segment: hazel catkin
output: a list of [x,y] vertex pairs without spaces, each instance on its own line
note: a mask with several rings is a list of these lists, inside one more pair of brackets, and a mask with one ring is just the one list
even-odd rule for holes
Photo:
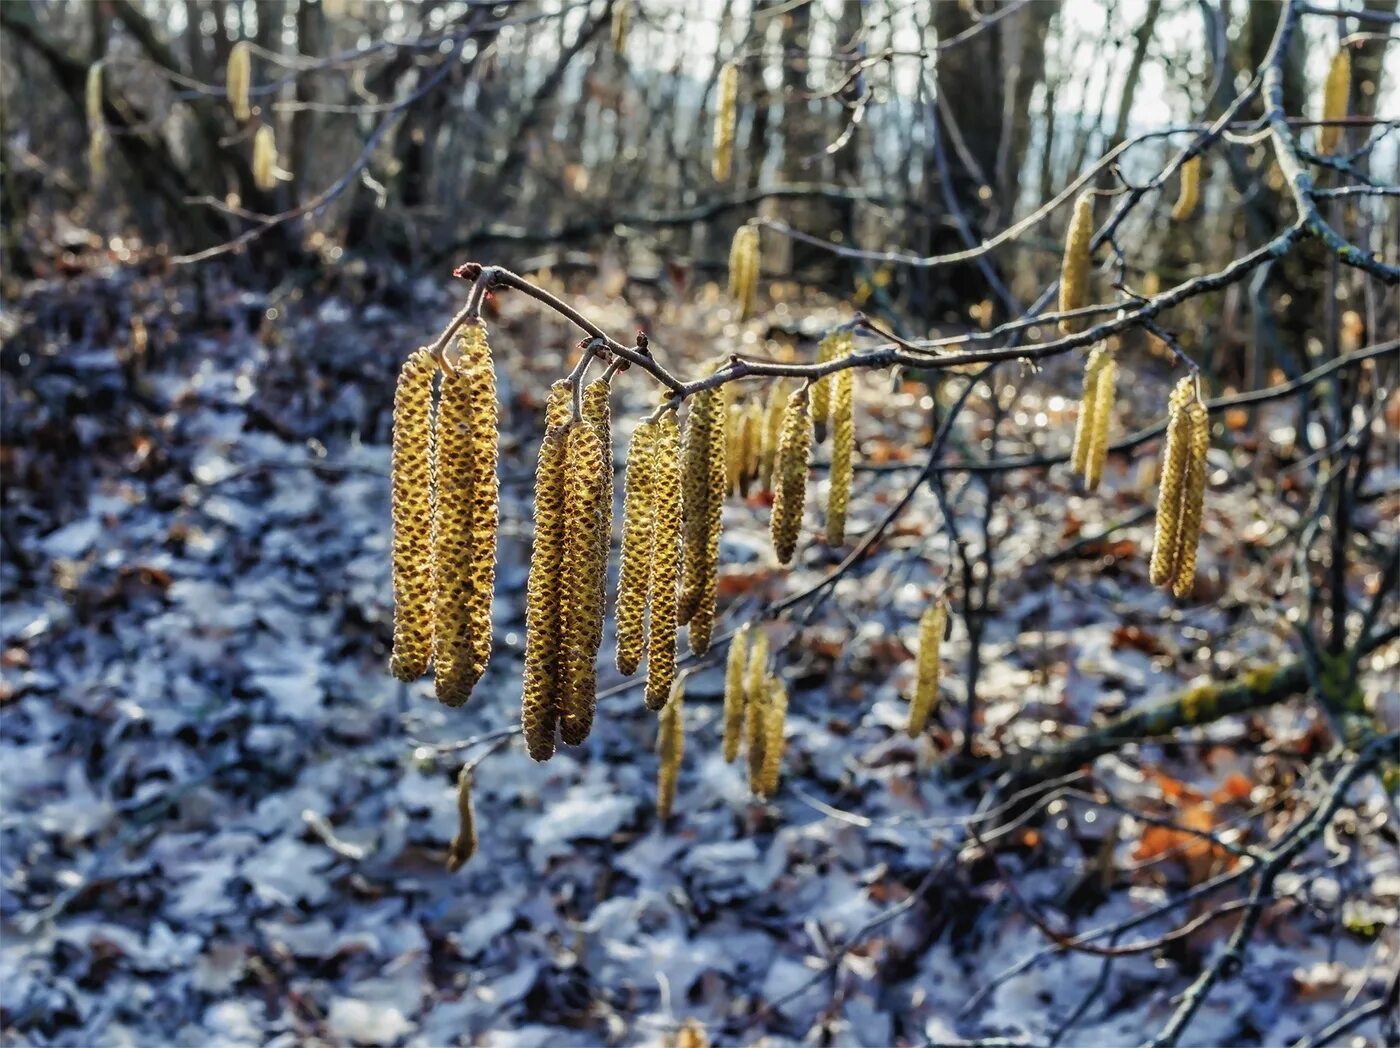
[[768,491],[772,491],[774,467],[781,435],[783,419],[788,395],[783,382],[780,380],[774,383],[765,406],[758,478],[762,489]]
[[1181,515],[1176,544],[1172,585],[1174,595],[1180,599],[1189,596],[1194,586],[1200,530],[1202,522],[1206,464],[1209,440],[1209,422],[1207,410],[1199,399],[1193,399],[1186,409],[1189,431],[1189,445],[1187,459],[1187,472],[1183,483]]
[[610,408],[609,399],[611,390],[608,380],[599,378],[588,384],[582,395],[582,420],[596,430],[602,450],[603,463],[602,476],[602,491],[598,501],[598,527],[595,537],[595,547],[588,561],[595,566],[594,582],[594,600],[589,606],[596,613],[589,620],[588,642],[595,655],[601,646],[605,613],[607,564],[611,543],[612,520],[615,492]]
[[812,435],[812,428],[807,391],[805,387],[792,393],[787,399],[775,468],[775,490],[771,521],[771,533],[778,561],[786,566],[794,556],[803,514]]
[[712,175],[717,182],[726,182],[730,176],[737,119],[739,69],[736,63],[730,61],[722,69],[719,77],[715,121],[713,133]]
[[1198,154],[1185,160],[1180,169],[1180,184],[1178,197],[1174,204],[1169,217],[1174,223],[1188,220],[1194,213],[1199,200],[1201,171],[1201,159]]
[[1097,385],[1105,358],[1096,347],[1086,360],[1082,384],[1081,398],[1071,457],[1071,467],[1074,474],[1082,475],[1086,473],[1089,453],[1095,422],[1095,412],[1097,405]]
[[390,671],[399,680],[412,681],[425,674],[432,651],[434,604],[433,550],[433,384],[438,368],[428,350],[420,348],[403,361],[395,392],[391,454],[392,580],[394,599],[394,634]]
[[626,467],[621,547],[616,608],[616,661],[619,672],[629,676],[636,672],[645,653],[646,643],[645,621],[651,580],[652,538],[655,510],[652,494],[652,479],[656,425],[644,420],[634,431],[629,447]]
[[750,623],[744,623],[739,626],[731,640],[727,656],[723,700],[723,731],[722,754],[725,762],[732,762],[738,755],[743,731],[746,702],[746,675],[749,647]]
[[561,644],[562,570],[565,540],[565,463],[571,394],[568,382],[559,381],[551,388],[546,407],[546,429],[537,460],[534,517],[534,539],[527,586],[526,639],[522,707],[522,728],[529,756],[536,761],[548,760],[554,753],[561,679]]
[[709,484],[708,480],[715,416],[724,410],[720,394],[714,390],[703,390],[692,397],[688,415],[683,452],[682,491],[684,542],[684,578],[678,616],[680,624],[687,624],[698,605],[703,584],[702,575],[708,515]]
[[[1093,230],[1093,193],[1087,190],[1077,198],[1067,230],[1059,286],[1059,312],[1067,312],[1082,308],[1088,301],[1091,256],[1090,252]],[[1060,331],[1066,335],[1078,333],[1087,327],[1088,317],[1066,317],[1059,321]]]
[[[568,434],[565,462],[565,540],[561,651],[564,660],[560,715],[560,739],[570,745],[580,745],[590,733],[596,705],[596,638],[600,633],[599,623],[603,610],[598,599],[597,574],[605,569],[606,546],[600,541],[601,509],[605,486],[604,450],[596,428],[582,420],[573,424]],[[600,548],[605,562],[599,563]]]
[[729,295],[738,305],[738,319],[743,321],[753,314],[757,295],[757,286],[760,273],[759,232],[757,226],[745,225],[736,230],[731,246],[729,261]]
[[919,629],[915,693],[909,709],[907,733],[912,738],[916,738],[923,732],[928,717],[937,701],[941,668],[940,649],[946,626],[946,607],[941,599],[931,603],[920,618]]
[[449,872],[457,872],[475,853],[478,843],[472,794],[473,776],[469,766],[465,764],[459,774],[457,782],[456,803],[458,814],[458,829],[450,844],[446,865]]
[[764,407],[758,399],[752,399],[745,409],[741,434],[742,449],[739,484],[741,496],[747,497],[753,482],[758,478],[763,449]]
[[241,123],[251,119],[250,97],[251,85],[251,47],[247,41],[241,40],[234,44],[229,53],[226,66],[226,93],[236,120]]
[[[811,413],[816,441],[820,443],[825,440],[825,434],[829,419],[833,385],[835,381],[835,375],[824,375],[813,382],[811,388]],[[853,350],[853,337],[849,331],[833,331],[825,336],[819,344],[815,363],[822,364],[849,356]]]
[[1086,488],[1091,491],[1096,490],[1101,480],[1109,443],[1116,392],[1116,379],[1117,365],[1111,349],[1101,346],[1093,352],[1105,355],[1095,387],[1095,401],[1093,411],[1093,427],[1091,431],[1084,475]]
[[787,689],[780,676],[771,673],[765,680],[764,742],[761,767],[755,792],[761,797],[769,798],[777,791],[785,745],[785,725],[788,702]]
[[764,764],[764,749],[767,736],[767,715],[768,645],[766,633],[760,628],[752,631],[745,676],[745,700],[744,731],[750,787],[757,794]]
[[681,558],[681,480],[678,425],[674,411],[663,414],[657,425],[653,470],[655,516],[652,547],[650,629],[645,700],[649,708],[658,709],[666,702],[675,676],[676,661],[677,608]]
[[848,368],[836,373],[832,401],[831,421],[833,430],[827,508],[827,542],[834,547],[845,543],[845,526],[853,473],[854,437],[854,370]]
[[[1347,115],[1351,77],[1351,61],[1349,49],[1343,46],[1334,56],[1330,64],[1324,85],[1322,115],[1323,121],[1335,121],[1344,119]],[[1318,142],[1318,152],[1323,155],[1332,155],[1338,152],[1342,141],[1344,127],[1338,126],[1324,126],[1319,129]]]
[[268,124],[262,124],[254,134],[252,170],[255,185],[262,191],[271,191],[277,184],[276,172],[278,160],[274,129]]
[[721,400],[710,421],[712,428],[706,478],[708,490],[705,507],[703,558],[699,571],[700,581],[696,604],[688,624],[688,643],[692,653],[703,656],[709,649],[716,614],[719,556],[726,477],[727,439],[723,404]]
[[99,61],[89,67],[85,85],[85,111],[89,132],[104,124],[103,77],[103,63]]
[[1150,579],[1153,585],[1169,585],[1175,577],[1175,563],[1181,520],[1182,499],[1185,483],[1191,439],[1191,426],[1186,407],[1194,397],[1194,380],[1188,375],[1179,381],[1169,398],[1167,437],[1161,468],[1153,550],[1150,566]]
[[678,677],[674,682],[668,700],[660,712],[658,720],[657,748],[658,758],[657,813],[659,820],[666,820],[672,812],[679,773],[684,751],[684,732],[683,703],[684,677]]

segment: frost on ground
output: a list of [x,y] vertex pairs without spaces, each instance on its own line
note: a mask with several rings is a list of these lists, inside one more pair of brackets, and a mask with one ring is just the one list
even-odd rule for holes
[[[1234,922],[1227,915],[1162,948],[1110,957],[1058,951],[1025,913],[1073,933],[1133,918],[1230,867],[1229,855],[1154,837],[1129,808],[1225,830],[1239,843],[1265,844],[1298,819],[1308,760],[1326,749],[1327,730],[1301,699],[1097,761],[1095,775],[1119,807],[1062,801],[1002,838],[993,864],[964,830],[985,785],[945,774],[965,701],[966,625],[958,620],[944,648],[945,688],[934,731],[916,743],[903,734],[917,615],[957,562],[934,496],[924,488],[875,550],[825,596],[771,627],[792,698],[784,782],[772,804],[751,802],[742,772],[718,754],[722,645],[689,677],[686,752],[675,818],[664,828],[654,819],[654,720],[635,689],[607,697],[588,744],[535,766],[515,744],[487,759],[476,776],[480,853],[456,876],[442,867],[455,826],[456,741],[509,725],[517,717],[533,461],[543,387],[563,372],[572,333],[510,299],[493,327],[502,402],[503,517],[492,667],[464,710],[437,708],[428,681],[405,687],[388,677],[388,412],[397,362],[449,317],[461,288],[419,283],[401,308],[261,299],[215,281],[202,288],[89,281],[34,289],[4,360],[3,716],[0,720],[3,1029],[8,1043],[80,1045],[579,1045],[662,1042],[693,1017],[716,1043],[923,1044],[998,1037],[1013,1043],[1136,1044],[1162,1025],[1188,981],[1217,955]],[[1213,451],[1199,592],[1179,607],[1146,583],[1152,477],[1116,459],[1098,496],[1079,496],[1064,468],[1009,473],[993,526],[1002,578],[986,623],[979,731],[986,754],[1051,745],[1104,715],[1165,695],[1188,680],[1289,657],[1286,516],[1265,494],[1270,444],[1288,439],[1288,405],[1261,410],[1252,459],[1224,446]],[[1290,1044],[1382,992],[1395,971],[1400,878],[1391,808],[1369,780],[1277,886],[1241,973],[1211,995],[1185,1042]],[[863,375],[857,429],[860,462],[848,531],[860,537],[915,478],[933,407],[920,382]],[[820,542],[824,474],[816,469],[798,565],[774,569],[762,499],[726,508],[721,591],[729,625],[821,579],[842,557]],[[806,354],[834,309],[803,315],[781,302],[764,324],[726,328],[723,309],[674,307],[651,329],[657,350],[692,365],[726,344]],[[1078,377],[1069,362],[1035,376],[989,450],[989,420],[972,415],[949,457],[1065,449]],[[1099,944],[1146,942],[1236,896],[1242,883]],[[1140,383],[1122,379],[1124,430],[1156,419],[1166,365]],[[621,376],[614,402],[618,451],[656,392],[639,376]],[[948,494],[970,542],[979,542],[986,488],[950,472]],[[152,343],[135,359],[123,336],[131,308],[144,309]],[[590,312],[621,333],[637,323],[621,301],[590,301]],[[1383,704],[1397,700],[1379,662],[1366,687]],[[1379,1015],[1352,1034],[1379,1038]],[[601,685],[619,684],[605,658]]]

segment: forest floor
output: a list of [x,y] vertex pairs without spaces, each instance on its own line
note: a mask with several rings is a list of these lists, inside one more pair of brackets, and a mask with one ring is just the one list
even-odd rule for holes
[[[922,1044],[995,1037],[1018,1043],[1137,1044],[1163,1024],[1190,978],[1216,955],[1234,923],[1228,915],[1163,948],[1108,958],[1056,950],[1024,912],[1076,932],[1138,915],[1231,865],[1232,856],[1107,806],[1061,800],[1002,840],[991,864],[965,832],[983,787],[950,771],[965,698],[966,624],[955,613],[935,727],[916,742],[903,733],[917,620],[932,592],[960,570],[947,526],[926,487],[873,549],[828,594],[770,627],[792,698],[783,784],[770,804],[751,800],[743,773],[718,752],[722,644],[688,678],[686,751],[675,815],[665,827],[654,816],[654,722],[635,687],[606,697],[588,743],[535,766],[516,743],[489,757],[476,774],[480,852],[456,875],[445,870],[461,741],[517,719],[533,468],[543,390],[564,372],[574,335],[522,297],[503,301],[491,328],[502,406],[502,509],[494,661],[470,703],[458,711],[437,707],[428,680],[406,687],[389,678],[388,430],[396,365],[452,316],[466,289],[424,279],[368,305],[345,282],[273,298],[242,291],[217,269],[177,282],[106,266],[31,288],[4,315],[3,712],[0,724],[3,1033],[8,1043],[77,1045],[579,1045],[662,1042],[693,1019],[714,1043]],[[999,583],[986,619],[978,742],[985,758],[1047,745],[1190,682],[1292,657],[1292,541],[1308,473],[1287,465],[1293,402],[1271,403],[1212,459],[1199,588],[1179,603],[1147,584],[1155,484],[1150,468],[1115,458],[1099,494],[1083,496],[1065,466],[1008,473],[992,524]],[[1383,791],[1370,782],[1278,885],[1241,974],[1207,1000],[1183,1043],[1291,1044],[1383,990],[1397,965],[1400,868]],[[1123,807],[1265,843],[1299,817],[1301,782],[1330,735],[1312,705],[1301,698],[1098,760],[1094,779]],[[917,476],[933,401],[916,379],[859,377],[858,462],[849,533],[859,539]],[[821,541],[825,472],[815,469],[798,564],[774,568],[764,498],[725,509],[721,631],[828,574],[844,555]],[[736,328],[711,288],[648,321],[654,345],[682,373],[730,348],[809,356],[836,307],[773,301],[764,319]],[[949,456],[1064,452],[1072,433],[1079,363],[1006,373],[1026,386],[991,445],[984,409],[969,411]],[[1170,364],[1140,348],[1127,358],[1116,428],[1122,434],[1160,418]],[[619,466],[630,426],[656,399],[643,375],[619,376],[613,406]],[[621,338],[639,320],[605,278],[578,294],[583,310]],[[974,554],[982,540],[983,482],[949,472],[949,499]],[[1114,942],[1147,941],[1233,897],[1240,885],[1152,919]],[[1379,702],[1398,700],[1378,661],[1364,681]],[[617,686],[608,632],[600,684]],[[1378,1039],[1378,1017],[1355,1032]]]

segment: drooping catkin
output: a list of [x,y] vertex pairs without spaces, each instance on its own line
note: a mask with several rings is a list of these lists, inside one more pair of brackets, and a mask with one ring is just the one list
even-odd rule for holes
[[[1329,67],[1324,86],[1322,116],[1323,121],[1343,120],[1347,115],[1351,77],[1351,61],[1349,49],[1344,46],[1335,54]],[[1339,151],[1342,140],[1344,127],[1339,126],[1324,126],[1319,130],[1318,151],[1324,155],[1332,155]]]
[[1173,577],[1173,592],[1179,599],[1189,596],[1194,586],[1199,539],[1203,511],[1206,465],[1209,441],[1209,422],[1207,410],[1199,399],[1193,399],[1186,410],[1190,430],[1187,469],[1187,474],[1183,484],[1181,518],[1178,532]]
[[475,853],[478,843],[472,795],[473,776],[469,766],[464,765],[459,774],[457,784],[456,802],[458,814],[458,829],[450,844],[446,865],[449,872],[454,872],[461,868]]
[[685,435],[683,479],[684,579],[677,620],[683,625],[689,622],[699,602],[703,586],[703,567],[707,536],[709,488],[709,461],[711,457],[716,417],[722,417],[723,403],[717,390],[703,390],[693,397],[690,405]]
[[765,701],[763,757],[756,792],[764,798],[769,798],[777,791],[785,745],[785,722],[788,703],[788,692],[780,676],[774,674],[768,676],[765,682]]
[[772,490],[774,470],[781,435],[783,419],[788,395],[783,382],[779,379],[772,387],[765,407],[759,469],[759,479],[763,490]]
[[725,762],[731,762],[738,756],[744,724],[746,675],[749,647],[750,623],[744,623],[739,626],[731,640],[727,656],[723,703],[723,736],[722,752]]
[[226,93],[236,120],[246,122],[251,116],[250,96],[251,84],[251,47],[247,41],[240,40],[234,44],[229,53],[226,68]]
[[390,665],[391,673],[400,680],[411,681],[425,674],[432,651],[434,604],[433,542],[433,384],[438,368],[428,350],[419,348],[403,362],[397,382],[394,404],[391,459],[392,577],[394,600],[394,636]]
[[661,710],[658,719],[657,749],[658,757],[657,815],[660,820],[668,819],[673,807],[677,783],[684,750],[684,728],[683,707],[684,676],[674,681],[668,700]]
[[736,63],[728,62],[722,69],[719,78],[715,121],[713,135],[712,173],[715,180],[719,182],[728,181],[731,171],[737,116],[739,70]]
[[93,64],[88,70],[85,88],[85,110],[88,127],[90,132],[94,129],[104,124],[103,109],[103,65],[100,61]]
[[654,423],[645,420],[634,430],[627,457],[618,589],[616,605],[616,661],[619,672],[629,676],[637,671],[646,650],[646,614],[651,581],[651,549],[655,510],[652,489],[656,428]]
[[90,181],[94,188],[100,186],[105,179],[106,167],[106,158],[109,141],[109,134],[105,126],[99,125],[91,130],[89,137],[87,157],[90,175]]
[[757,794],[764,762],[764,748],[767,735],[767,716],[768,644],[766,635],[760,627],[752,631],[748,660],[745,672],[745,711],[744,730],[750,788]]
[[707,496],[705,506],[704,537],[697,600],[688,624],[688,643],[692,654],[703,655],[709,650],[715,620],[718,583],[719,556],[726,477],[727,439],[723,401],[717,397],[718,407],[711,414],[710,454],[707,463]]
[[565,464],[571,394],[568,382],[559,380],[551,389],[545,410],[546,431],[539,450],[536,474],[533,547],[527,589],[526,642],[522,707],[522,727],[528,753],[535,761],[546,761],[554,754],[559,695],[562,688],[561,640],[562,572],[565,538]]
[[1194,397],[1194,382],[1188,375],[1177,384],[1169,398],[1167,440],[1163,455],[1157,509],[1153,551],[1150,566],[1150,579],[1153,585],[1167,585],[1173,581],[1175,574],[1175,560],[1181,521],[1181,506],[1191,435],[1187,405]]
[[597,574],[606,568],[599,561],[602,500],[604,496],[606,466],[602,444],[595,427],[582,420],[571,427],[567,441],[565,475],[565,547],[561,652],[565,661],[560,713],[560,738],[568,745],[580,745],[590,732],[596,705],[596,624],[603,611],[598,601]]
[[658,422],[653,467],[655,517],[652,549],[650,626],[646,704],[650,709],[658,709],[666,702],[675,675],[676,659],[677,607],[681,559],[681,479],[678,424],[674,412],[666,412]]
[[916,738],[923,732],[928,717],[937,701],[941,666],[940,659],[941,645],[946,626],[946,607],[941,599],[931,603],[920,618],[915,693],[909,709],[907,733],[912,738]]
[[[1076,201],[1066,235],[1059,287],[1059,311],[1066,312],[1078,309],[1087,304],[1091,263],[1090,249],[1093,231],[1093,193],[1086,190]],[[1087,325],[1087,317],[1062,318],[1058,324],[1063,334],[1074,334],[1083,330]]]
[[793,392],[787,399],[775,468],[774,497],[771,522],[771,534],[779,563],[788,564],[793,558],[802,521],[812,438],[812,428],[807,391],[805,387]]
[[[829,420],[832,390],[835,379],[834,375],[825,375],[813,381],[811,391],[811,411],[817,443],[824,441],[826,428]],[[819,344],[816,363],[822,364],[849,356],[854,346],[852,334],[848,331],[834,331],[825,336]]]
[[269,191],[276,187],[277,181],[276,173],[278,158],[274,131],[270,124],[262,124],[254,134],[252,170],[255,184],[261,191]]
[[742,449],[740,479],[740,494],[746,497],[753,483],[759,476],[763,445],[763,433],[765,418],[764,408],[761,402],[757,398],[750,400],[745,410],[742,431]]
[[611,39],[614,52],[620,55],[625,51],[630,14],[630,0],[614,0],[611,22]]
[[1071,461],[1072,471],[1080,476],[1086,473],[1089,453],[1095,424],[1095,413],[1097,405],[1097,385],[1106,357],[1098,351],[1103,347],[1097,346],[1089,355],[1085,364],[1079,413],[1076,425]]
[[1199,200],[1201,169],[1201,157],[1197,155],[1191,157],[1184,162],[1180,170],[1180,180],[1179,195],[1173,206],[1170,217],[1173,222],[1180,222],[1189,219],[1194,213]]
[[582,394],[582,417],[584,422],[593,427],[599,438],[603,457],[602,485],[603,490],[598,503],[598,528],[595,538],[595,547],[589,563],[595,566],[594,584],[595,600],[589,607],[596,613],[589,621],[588,641],[595,657],[601,646],[605,614],[607,565],[611,544],[612,520],[615,492],[609,396],[611,391],[609,382],[599,378],[588,384]]
[[730,403],[726,410],[726,478],[725,489],[727,496],[738,493],[743,468],[745,451],[743,441],[745,408],[737,403]]
[[494,367],[484,325],[469,324],[464,327],[460,343],[462,364],[470,366],[473,374],[469,417],[470,439],[474,450],[472,488],[471,572],[468,605],[471,626],[473,669],[478,678],[484,673],[492,653],[492,603],[494,598],[496,549],[499,526],[498,429],[499,412]]
[[1116,392],[1116,379],[1117,365],[1111,349],[1102,345],[1093,352],[1101,352],[1107,357],[1101,367],[1095,390],[1095,403],[1093,413],[1093,428],[1091,432],[1084,477],[1086,488],[1091,491],[1096,490],[1101,480],[1109,443]]
[[731,246],[729,261],[729,295],[739,306],[738,320],[745,320],[753,313],[756,300],[758,279],[760,274],[759,231],[757,226],[745,225],[736,230]]
[[832,428],[833,432],[827,508],[827,540],[830,545],[839,546],[845,543],[845,526],[853,473],[854,437],[854,371],[848,368],[836,374],[832,400]]

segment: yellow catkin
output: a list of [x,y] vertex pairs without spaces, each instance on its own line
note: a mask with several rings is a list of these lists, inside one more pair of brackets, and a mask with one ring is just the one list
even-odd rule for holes
[[616,664],[620,672],[630,676],[636,672],[645,654],[646,642],[645,621],[651,581],[651,548],[655,508],[652,496],[652,479],[656,428],[654,423],[645,421],[634,430],[627,455],[619,576],[616,606]]
[[565,542],[561,653],[565,662],[561,700],[560,737],[568,745],[580,745],[590,732],[596,705],[596,668],[595,621],[601,617],[602,608],[598,606],[596,575],[606,567],[597,562],[600,547],[601,513],[606,466],[602,444],[595,428],[584,421],[571,426],[567,442],[565,476]]
[[759,469],[759,480],[763,490],[772,491],[774,468],[781,436],[782,424],[788,395],[783,382],[779,381],[772,386],[765,408]]
[[650,626],[646,703],[650,709],[658,709],[666,702],[675,675],[676,659],[677,605],[681,558],[681,476],[678,427],[675,412],[667,412],[658,420],[653,470],[655,517],[652,549]]
[[1153,550],[1150,567],[1150,579],[1153,585],[1168,585],[1175,576],[1175,558],[1181,519],[1181,505],[1190,441],[1190,425],[1186,407],[1194,397],[1194,381],[1188,376],[1179,381],[1169,398],[1167,440],[1162,459]]
[[537,460],[534,518],[534,540],[527,587],[526,640],[522,709],[522,728],[529,756],[538,761],[548,760],[554,753],[558,712],[558,696],[562,686],[560,656],[562,589],[561,580],[565,538],[565,461],[571,397],[568,383],[560,380],[552,388],[546,405],[546,429]]
[[593,584],[595,597],[589,606],[591,615],[587,623],[587,641],[595,659],[601,645],[605,618],[607,563],[610,551],[614,500],[614,477],[609,396],[611,391],[609,383],[600,378],[590,383],[582,393],[582,417],[584,422],[593,427],[599,438],[603,453],[602,492],[598,502],[598,528],[594,537],[595,545],[589,556],[589,564],[594,566]]
[[803,388],[791,393],[786,404],[775,470],[775,489],[771,523],[771,534],[779,563],[788,564],[793,558],[802,521],[812,438],[812,424],[809,410],[807,390]]
[[788,703],[788,692],[782,680],[778,675],[770,675],[765,682],[766,708],[764,718],[764,742],[762,763],[756,792],[765,799],[770,797],[777,791],[785,745],[785,722]]
[[492,653],[492,607],[495,583],[495,559],[499,525],[498,426],[499,414],[494,367],[484,326],[470,323],[464,328],[460,344],[462,364],[471,368],[472,377],[469,423],[473,450],[471,560],[470,595],[468,600],[474,673],[479,677],[484,673]]
[[621,54],[625,51],[629,25],[630,9],[629,0],[615,0],[612,10],[611,29],[612,44],[614,52]]
[[753,483],[759,477],[763,446],[763,434],[765,419],[764,405],[756,398],[750,401],[745,411],[742,432],[742,461],[740,477],[740,494],[746,497]]
[[1097,489],[1103,474],[1112,428],[1112,419],[1115,401],[1117,366],[1111,350],[1103,348],[1107,359],[1103,365],[1096,385],[1093,418],[1094,425],[1091,433],[1085,473],[1085,484],[1089,491]]
[[[1324,85],[1322,116],[1323,121],[1343,120],[1347,116],[1351,76],[1351,62],[1349,49],[1343,47],[1333,57]],[[1339,151],[1343,138],[1343,126],[1324,126],[1319,130],[1318,145],[1319,152],[1324,155],[1332,155]]]
[[461,868],[476,852],[478,843],[472,795],[473,777],[470,768],[464,765],[458,777],[456,800],[458,815],[458,829],[450,845],[446,865],[449,872],[454,872]]
[[713,138],[712,173],[717,182],[726,182],[730,176],[736,127],[739,72],[738,65],[730,61],[720,72]]
[[745,449],[743,444],[745,409],[741,404],[733,403],[728,405],[726,412],[726,478],[725,489],[727,494],[736,494],[739,490],[743,470]]
[[766,634],[760,628],[753,630],[745,674],[745,707],[744,730],[750,788],[757,793],[764,762],[764,747],[767,735],[768,677],[768,644]]
[[732,241],[729,260],[729,295],[739,306],[738,319],[744,320],[753,314],[757,296],[758,279],[760,274],[759,231],[756,226],[744,225],[737,230]]
[[745,707],[745,678],[749,649],[750,623],[744,623],[739,626],[731,640],[727,657],[723,701],[723,738],[722,751],[725,762],[731,762],[737,757],[740,747],[744,723]]
[[684,677],[675,680],[668,700],[660,712],[658,720],[657,748],[658,758],[657,811],[659,819],[666,820],[672,812],[679,773],[684,751],[683,685]]
[[[827,375],[813,381],[811,392],[811,413],[818,443],[825,439],[825,431],[829,420],[832,390],[835,379],[834,375]],[[819,344],[816,361],[820,364],[849,356],[853,349],[853,337],[849,331],[836,331],[825,336]]]
[[722,411],[722,400],[715,390],[706,390],[695,394],[691,401],[687,422],[683,454],[682,491],[684,542],[684,575],[678,621],[683,625],[688,623],[698,603],[702,587],[701,571],[706,538],[706,527],[709,490],[708,472],[714,426],[714,416]]
[[88,163],[91,183],[95,187],[101,185],[105,179],[106,169],[106,158],[109,141],[108,130],[103,126],[96,126],[90,131],[88,146]]
[[946,625],[946,608],[941,600],[936,600],[926,609],[920,619],[916,673],[915,693],[909,709],[907,732],[912,739],[923,733],[927,720],[937,701],[940,675],[940,649]]
[[1181,168],[1179,194],[1170,214],[1171,220],[1175,222],[1185,221],[1193,215],[1199,201],[1201,169],[1201,160],[1199,156],[1193,156],[1184,162]]
[[[1093,231],[1093,194],[1085,191],[1076,201],[1066,235],[1059,287],[1059,311],[1066,312],[1081,308],[1088,303],[1089,281],[1091,263],[1090,248]],[[1078,317],[1060,319],[1059,324],[1062,334],[1073,334],[1083,330],[1087,326],[1088,318]]]
[[433,383],[438,367],[426,349],[418,349],[406,359],[399,373],[394,402],[391,466],[392,540],[392,578],[394,598],[394,634],[390,668],[395,677],[410,682],[426,673],[432,649],[434,607],[432,458],[433,430]]
[[846,519],[853,474],[854,436],[854,369],[846,369],[836,374],[831,417],[833,430],[827,509],[827,542],[835,547],[844,544]]
[[1090,447],[1095,424],[1095,412],[1097,405],[1097,385],[1107,355],[1099,351],[1104,347],[1098,346],[1090,353],[1085,364],[1079,413],[1076,425],[1071,461],[1072,470],[1075,474],[1084,475],[1086,471]]
[[262,124],[254,134],[252,170],[254,181],[259,190],[269,191],[276,187],[277,179],[276,174],[278,157],[274,130],[269,124]]
[[85,96],[85,110],[87,122],[90,131],[104,124],[103,109],[103,68],[101,62],[97,62],[90,67],[87,74]]
[[1186,479],[1183,484],[1181,519],[1177,537],[1177,544],[1173,576],[1173,592],[1179,599],[1189,596],[1194,586],[1199,538],[1202,518],[1207,454],[1209,442],[1209,423],[1207,410],[1199,400],[1193,399],[1186,410],[1190,430]]
[[723,401],[711,415],[710,455],[708,459],[706,477],[708,492],[705,504],[704,539],[696,605],[688,623],[688,643],[692,654],[703,655],[709,650],[715,620],[718,585],[719,556],[726,477],[727,439]]
[[251,118],[250,96],[251,86],[251,48],[247,41],[237,41],[230,51],[226,68],[226,93],[236,119],[242,123]]

